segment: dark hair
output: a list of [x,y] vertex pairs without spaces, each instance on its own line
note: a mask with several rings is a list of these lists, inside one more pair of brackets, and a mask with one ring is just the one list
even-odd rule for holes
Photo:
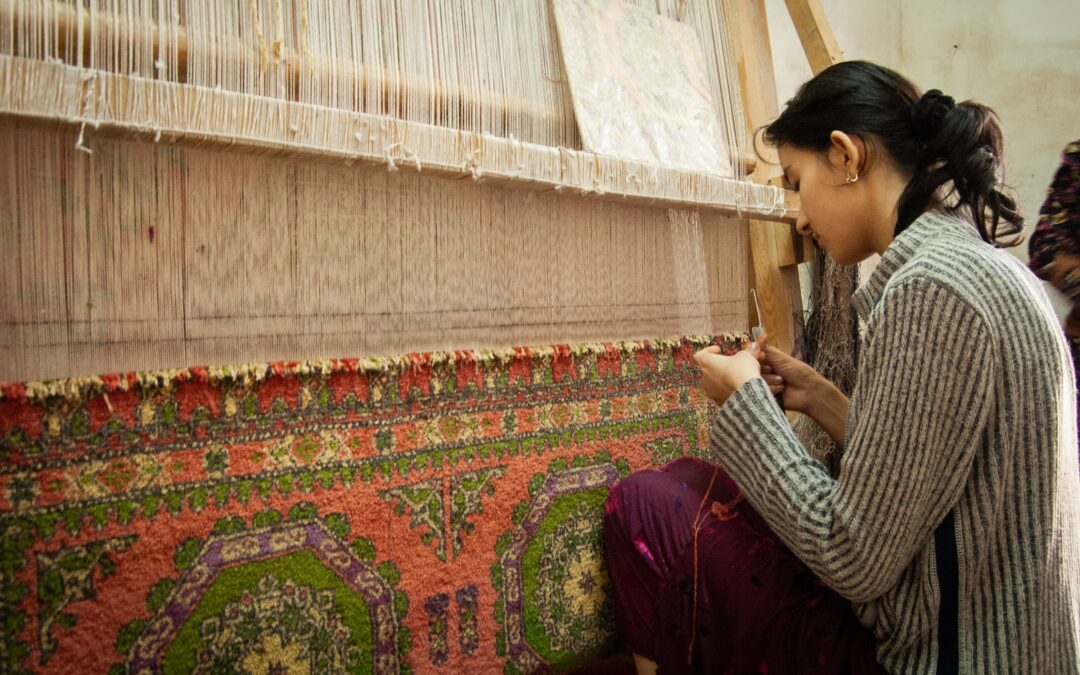
[[871,145],[883,147],[901,169],[913,175],[898,201],[895,235],[900,233],[928,209],[945,206],[955,213],[965,210],[984,240],[1000,247],[1020,243],[1023,221],[1014,199],[1002,191],[999,173],[1003,137],[995,114],[989,107],[969,101],[958,103],[935,88],[922,94],[909,80],[889,69],[863,60],[837,63],[803,84],[778,118],[765,128],[764,140],[773,145],[788,143],[808,150],[825,151],[830,145],[830,134],[834,129],[858,136]]

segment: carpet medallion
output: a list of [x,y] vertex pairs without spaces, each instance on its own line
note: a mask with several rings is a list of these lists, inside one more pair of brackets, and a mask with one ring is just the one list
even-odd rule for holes
[[132,374],[39,383],[10,383],[0,387],[0,521],[3,672],[201,673],[540,672],[564,670],[613,650],[614,633],[599,529],[607,490],[622,475],[700,450],[707,441],[708,403],[699,391],[691,354],[710,340],[687,338],[628,343],[449,353]]

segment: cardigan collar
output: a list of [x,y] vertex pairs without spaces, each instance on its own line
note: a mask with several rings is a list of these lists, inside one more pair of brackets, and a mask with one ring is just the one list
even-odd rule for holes
[[853,294],[852,304],[858,315],[864,322],[868,321],[870,314],[879,301],[890,278],[913,257],[926,241],[935,235],[947,231],[962,233],[966,236],[979,237],[978,233],[972,225],[940,211],[928,211],[911,223],[906,229],[893,239],[870,276]]

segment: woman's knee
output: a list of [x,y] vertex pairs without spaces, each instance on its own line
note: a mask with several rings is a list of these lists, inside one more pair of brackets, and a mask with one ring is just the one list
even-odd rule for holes
[[604,529],[624,540],[633,541],[643,537],[650,539],[656,536],[682,538],[679,531],[689,528],[702,495],[685,482],[667,470],[645,470],[632,474],[614,486],[608,496],[605,506]]
[[609,493],[605,507],[605,513],[610,516],[625,509],[649,509],[659,503],[666,503],[673,497],[686,490],[686,485],[661,469],[650,469],[636,472],[618,482]]

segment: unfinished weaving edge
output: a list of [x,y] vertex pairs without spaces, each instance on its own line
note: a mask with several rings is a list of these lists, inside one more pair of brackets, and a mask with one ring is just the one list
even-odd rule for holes
[[726,349],[738,348],[749,339],[745,334],[724,333],[713,337],[703,336],[670,337],[648,340],[515,347],[492,349],[446,351],[387,356],[344,358],[210,366],[193,366],[189,368],[123,372],[88,376],[21,382],[0,382],[0,400],[40,402],[50,399],[80,402],[95,394],[129,390],[133,388],[164,389],[177,382],[196,381],[213,384],[223,382],[257,383],[271,376],[314,374],[328,375],[339,371],[366,374],[400,372],[421,366],[459,363],[504,363],[523,358],[539,360],[562,354],[569,355],[607,354],[613,351],[626,355],[642,350],[677,346],[685,342],[699,348],[715,343]]

